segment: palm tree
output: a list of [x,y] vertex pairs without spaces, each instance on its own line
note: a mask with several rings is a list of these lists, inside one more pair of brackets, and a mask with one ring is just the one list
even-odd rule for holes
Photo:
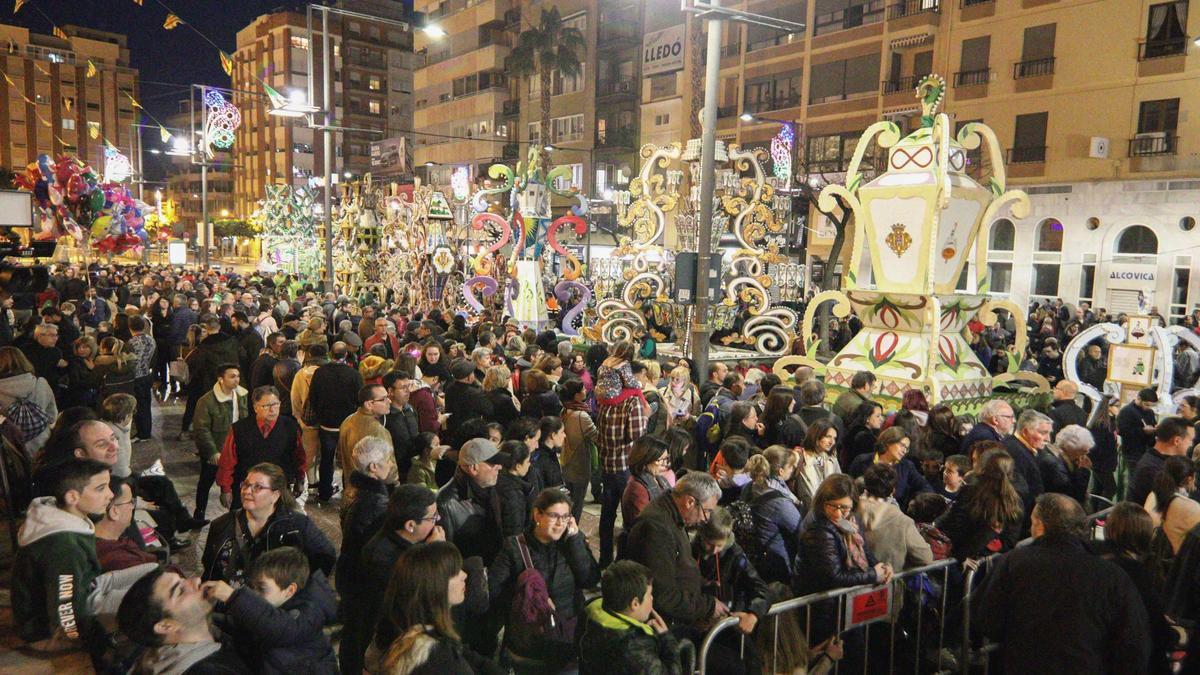
[[549,156],[543,147],[551,142],[550,127],[552,75],[556,69],[562,78],[578,76],[582,70],[580,55],[586,52],[586,41],[580,29],[564,25],[557,7],[541,10],[540,23],[521,32],[516,46],[510,55],[508,64],[510,71],[519,76],[538,76],[540,83],[540,140],[543,148],[539,148],[543,167],[549,167]]

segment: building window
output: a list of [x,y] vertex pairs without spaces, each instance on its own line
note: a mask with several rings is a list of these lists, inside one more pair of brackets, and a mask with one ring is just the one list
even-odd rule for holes
[[1130,141],[1129,156],[1147,156],[1169,154],[1174,154],[1176,145],[1176,133],[1179,116],[1179,98],[1146,101],[1140,102],[1137,135]]
[[668,112],[667,114],[655,115],[655,126],[664,126],[670,124],[670,115]]
[[[859,131],[825,136],[814,136],[807,139],[805,160],[807,173],[813,174],[845,172],[861,137]],[[861,165],[865,169],[874,167],[874,153],[878,146],[872,145],[864,154]]]
[[882,21],[884,18],[885,0],[817,0],[815,8],[814,35],[820,35],[853,28]]
[[1017,115],[1015,122],[1014,144],[1009,153],[1009,163],[1029,163],[1044,162],[1046,158],[1046,139],[1049,113],[1045,112]]
[[990,236],[989,247],[989,251],[1013,251],[1015,242],[1015,228],[1013,224],[1010,220],[1002,218],[998,220],[993,224]]
[[1134,225],[1123,230],[1116,240],[1116,254],[1143,255],[1156,255],[1158,251],[1158,243],[1156,235],[1150,228],[1140,225]]
[[1061,252],[1063,239],[1063,226],[1061,222],[1053,218],[1048,218],[1040,222],[1037,229],[1037,245],[1035,250],[1046,252]]
[[1052,297],[1058,297],[1058,290],[1060,267],[1058,264],[1035,264],[1033,267],[1033,282],[1031,295],[1035,296]]
[[1014,67],[1014,79],[1039,76],[1052,74],[1054,70],[1054,56],[1056,24],[1043,25],[1027,27],[1024,31],[1024,38],[1021,59]]
[[1178,267],[1174,269],[1174,274],[1171,299],[1171,306],[1169,311],[1172,319],[1182,319],[1182,316],[1186,313],[1188,304],[1188,290],[1190,283],[1190,269],[1186,267]]
[[815,104],[830,101],[842,100],[858,94],[877,94],[881,60],[880,54],[871,54],[861,57],[828,63],[813,65],[811,71],[810,97],[809,104]]
[[380,77],[373,75],[369,77],[368,84],[368,88],[372,91],[380,91],[382,88],[382,82]]
[[983,36],[965,40],[961,43],[960,61],[960,70],[955,73],[954,86],[967,86],[985,84],[990,80],[990,67],[989,63],[990,51],[990,36]]
[[65,130],[76,130],[76,120],[72,118],[62,118],[62,128]]
[[583,166],[581,163],[566,165],[571,171],[571,179],[561,178],[555,179],[555,188],[559,190],[564,191],[574,188],[581,188],[583,181]]
[[530,143],[535,144],[540,143],[540,122],[532,122],[527,124],[527,136]]
[[577,141],[582,138],[584,123],[582,114],[578,114],[568,116],[555,118],[551,120],[551,134],[552,142],[556,143]]
[[290,39],[290,45],[294,48],[306,50],[309,48],[309,42],[307,37],[291,36]]
[[368,103],[368,109],[371,114],[380,114],[382,109],[381,102],[377,100],[370,100]]
[[1096,265],[1092,264],[1084,264],[1081,269],[1079,299],[1084,300],[1091,301],[1094,296]]
[[802,82],[802,70],[769,76],[748,81],[745,86],[744,93],[743,112],[752,113],[783,109],[799,105]]
[[1008,293],[1011,291],[1012,269],[1012,263],[1004,262],[989,262],[987,266],[990,279],[990,284],[989,288],[991,293]]
[[1186,0],[1154,4],[1149,7],[1146,36],[1142,51],[1141,58],[1154,58],[1184,54],[1187,47],[1187,36],[1186,32],[1188,4]]

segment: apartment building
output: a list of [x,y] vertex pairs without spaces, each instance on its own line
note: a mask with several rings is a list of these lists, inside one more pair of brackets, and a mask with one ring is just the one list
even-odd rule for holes
[[[242,217],[251,214],[268,184],[285,183],[317,189],[324,187],[323,133],[310,127],[308,118],[271,116],[263,82],[284,95],[319,104],[323,101],[320,14],[316,15],[311,45],[305,15],[294,12],[282,11],[261,16],[237,34],[232,90],[242,116],[233,151],[234,212]],[[360,177],[371,169],[371,143],[406,134],[412,129],[412,30],[389,23],[330,13],[333,79],[334,125],[353,131],[334,131],[333,185]],[[340,3],[337,7],[373,16],[403,21],[403,8],[395,3],[361,1]],[[308,95],[308,53],[311,47],[315,72],[312,96]],[[323,114],[318,113],[313,121],[323,125]]]
[[[20,172],[40,154],[73,154],[102,172],[105,139],[127,152],[134,134],[135,112],[132,100],[139,97],[137,69],[131,68],[126,36],[67,24],[59,28],[66,37],[35,33],[18,26],[0,24],[0,44],[6,45],[2,65],[6,81],[0,84],[0,165]],[[89,60],[97,71],[92,77],[87,77]]]
[[[1029,191],[1034,206],[1029,218],[985,223],[981,232],[993,292],[1023,300],[1057,297],[1123,311],[1134,308],[1139,290],[1166,315],[1179,316],[1200,301],[1200,257],[1194,229],[1200,203],[1200,116],[1188,115],[1200,106],[1200,50],[1188,36],[1200,35],[1200,12],[1189,13],[1187,0],[1166,2],[1146,0],[754,0],[722,5],[805,23],[804,33],[789,35],[754,26],[726,24],[721,52],[720,139],[765,148],[781,126],[762,117],[798,122],[803,136],[797,154],[802,178],[819,184],[841,181],[863,129],[879,119],[892,119],[907,133],[920,123],[913,87],[924,74],[939,73],[949,82],[943,109],[959,124],[981,120],[995,130],[1003,147],[1010,183]],[[690,62],[667,72],[648,72],[641,85],[642,142],[686,141],[691,95]],[[660,31],[677,31],[689,45],[685,19],[674,0],[645,0],[645,39],[665,40]],[[833,231],[812,211],[806,244],[809,263],[826,264]],[[983,156],[972,152],[972,174],[986,173]],[[866,159],[873,165],[883,154],[871,146]],[[963,284],[973,284],[975,270],[970,268]]]

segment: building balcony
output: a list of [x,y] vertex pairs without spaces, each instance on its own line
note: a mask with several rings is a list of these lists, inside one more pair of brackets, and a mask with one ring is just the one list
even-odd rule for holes
[[885,0],[873,0],[870,2],[823,14],[814,17],[814,37],[871,24],[882,22],[885,16]]
[[741,48],[742,46],[740,42],[734,42],[734,43],[723,45],[721,49],[721,55],[722,59],[731,58],[738,58],[741,54]]
[[796,107],[800,106],[800,96],[799,92],[792,92],[787,94],[783,94],[768,98],[755,101],[746,101],[743,107],[745,112],[753,114],[763,112],[779,110]]
[[602,131],[598,131],[596,135],[596,148],[615,148],[632,149],[636,147],[637,143],[637,135],[636,130],[632,127],[620,127]]
[[986,85],[990,81],[992,69],[988,68],[960,71],[954,73],[954,87],[960,87]]
[[520,99],[512,99],[504,102],[502,108],[502,114],[506,117],[514,117],[519,115],[521,106],[520,105]]
[[598,47],[603,48],[613,46],[625,46],[630,43],[641,43],[641,30],[637,21],[629,19],[621,19],[604,17],[600,22],[598,36]]
[[518,143],[508,143],[503,146],[502,151],[502,159],[508,160],[517,159],[520,155],[520,148]]
[[888,20],[894,20],[921,14],[936,14],[940,12],[940,0],[904,0],[893,4],[888,9]]
[[1138,55],[1138,60],[1143,61],[1174,56],[1181,56],[1186,54],[1189,38],[1186,36],[1164,40],[1147,41],[1139,44]]
[[1055,57],[1048,57],[1046,58],[1027,60],[1015,63],[1013,69],[1013,80],[1050,75],[1054,74],[1055,62]]
[[966,8],[974,7],[994,3],[996,0],[960,0],[960,7],[965,9]]
[[904,93],[908,93],[915,92],[917,84],[925,75],[913,75],[891,79],[881,81],[881,93],[885,94]]
[[729,118],[734,117],[737,113],[737,105],[729,105],[727,106],[722,106],[718,107],[718,118]]
[[1133,157],[1142,157],[1172,155],[1176,155],[1178,138],[1173,131],[1164,131],[1139,134],[1129,140],[1128,156]]
[[1007,162],[1010,164],[1018,164],[1041,163],[1046,162],[1046,146],[1031,146],[1027,147],[1016,147],[1008,149],[1007,154]]
[[636,82],[632,80],[620,80],[618,81],[600,81],[597,86],[597,98],[616,98],[633,97],[638,95]]

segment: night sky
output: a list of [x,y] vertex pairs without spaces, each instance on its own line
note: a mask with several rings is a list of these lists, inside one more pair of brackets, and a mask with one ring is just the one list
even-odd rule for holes
[[[0,21],[25,27],[39,33],[50,34],[53,22],[58,25],[73,24],[127,35],[132,67],[140,69],[140,101],[150,113],[166,124],[166,117],[177,111],[177,101],[187,97],[187,86],[194,83],[229,87],[230,81],[221,68],[217,49],[185,24],[169,31],[161,28],[169,11],[154,0],[145,0],[141,7],[132,0],[29,0],[15,17],[12,13],[13,0],[1,0]],[[236,33],[258,16],[286,8],[302,11],[306,3],[283,0],[163,0],[183,21],[191,24],[228,53],[234,53]],[[143,130],[145,147],[149,148],[158,146],[157,134]],[[147,179],[156,179],[152,160],[163,157],[146,154]]]

